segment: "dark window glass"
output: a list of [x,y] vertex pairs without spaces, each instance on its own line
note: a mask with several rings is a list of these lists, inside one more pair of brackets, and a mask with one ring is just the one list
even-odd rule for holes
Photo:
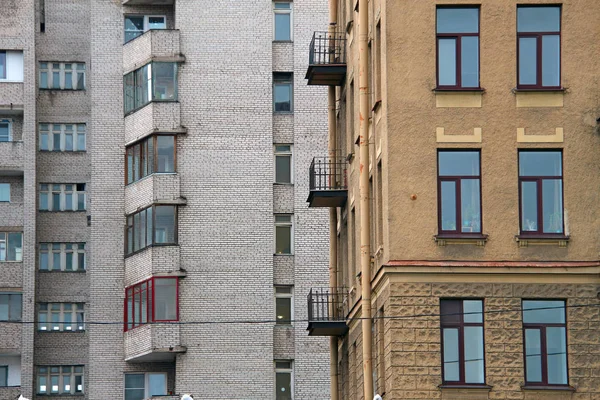
[[126,249],[127,255],[143,249],[154,244],[177,244],[177,210],[176,206],[170,205],[156,205],[132,214],[127,217]]
[[273,87],[273,108],[275,112],[292,112],[293,94],[293,80],[292,73],[274,73],[273,78],[274,82]]
[[137,70],[131,72],[124,76],[124,112],[128,113],[142,107],[152,100],[157,101],[177,101],[177,63],[154,62],[144,66]]
[[439,151],[438,156],[439,219],[439,232],[460,234],[481,233],[481,220],[480,153],[476,151]]
[[518,88],[557,88],[561,86],[560,82],[561,70],[560,72],[561,54],[560,38],[561,32],[561,6],[518,6],[517,11],[518,51]]
[[562,156],[561,151],[519,151],[519,179],[520,199],[521,233],[538,234],[564,234],[563,201]]
[[438,87],[450,89],[473,88],[479,88],[479,8],[471,7],[438,7],[437,12],[437,53]]
[[126,151],[127,153],[126,161],[127,183],[128,185],[146,176],[156,172],[163,173],[172,173],[176,171],[175,158],[176,138],[172,135],[155,135],[147,138],[139,142],[128,147]]
[[0,51],[0,79],[6,79],[7,75],[6,60],[6,51]]
[[22,313],[22,294],[0,294],[0,321],[21,321]]
[[441,313],[443,373],[444,384],[485,384],[484,363],[483,310],[483,300],[442,300],[440,305]]
[[525,377],[526,385],[545,386],[560,385],[564,386],[568,385],[567,357],[566,327],[565,302],[561,300],[526,300],[522,301],[523,315],[524,342],[525,364]]

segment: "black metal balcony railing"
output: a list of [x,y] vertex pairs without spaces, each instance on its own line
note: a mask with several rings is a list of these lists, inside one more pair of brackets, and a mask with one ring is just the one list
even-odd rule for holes
[[344,303],[347,288],[341,287],[338,288],[311,289],[308,295],[308,318],[309,322],[318,321],[331,321],[329,322],[340,321],[345,322]]
[[310,45],[309,56],[309,65],[343,64],[346,64],[346,40],[345,33],[314,32]]
[[346,165],[346,161],[341,157],[315,157],[311,163],[309,171],[310,186],[310,190],[347,190]]

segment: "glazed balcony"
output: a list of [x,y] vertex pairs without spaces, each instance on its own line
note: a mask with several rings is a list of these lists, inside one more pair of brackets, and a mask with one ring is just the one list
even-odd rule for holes
[[341,157],[315,157],[310,165],[309,174],[309,196],[307,200],[309,207],[341,207],[346,203],[348,195],[347,184],[347,164],[345,159]]
[[345,320],[346,310],[346,290],[343,286],[339,288],[311,289],[308,295],[308,326],[309,336],[344,336],[349,330]]
[[19,175],[23,175],[24,166],[23,151],[23,141],[13,141],[1,142],[0,140],[0,175],[7,175],[12,176]]
[[124,333],[125,361],[133,363],[152,362],[174,362],[176,354],[183,353],[187,350],[186,347],[181,345],[180,334],[180,328],[179,324],[159,323],[141,325]]
[[122,4],[130,6],[139,5],[157,6],[174,5],[174,0],[122,0]]
[[140,67],[153,61],[164,62],[182,62],[185,60],[180,51],[180,34],[179,30],[171,29],[151,29],[132,40],[124,44],[123,51],[123,67],[124,71],[130,71]]
[[341,86],[344,82],[346,74],[346,40],[345,33],[341,32],[332,33],[326,32],[315,32],[311,41],[309,51],[309,64],[305,79],[307,79],[309,85],[327,85]]

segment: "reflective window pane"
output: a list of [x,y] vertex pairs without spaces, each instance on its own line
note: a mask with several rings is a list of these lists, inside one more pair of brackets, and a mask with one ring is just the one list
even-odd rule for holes
[[166,385],[166,375],[161,373],[149,373],[148,376],[148,391],[150,396],[163,396],[167,394]]
[[561,300],[527,300],[522,302],[523,314],[523,323],[544,323],[546,324],[565,323],[565,302]]
[[567,373],[567,363],[566,332],[564,327],[546,327],[546,342],[548,358],[547,360],[548,378],[548,384],[568,384]]
[[526,381],[529,382],[542,382],[542,367],[541,344],[540,331],[537,329],[525,329],[525,341]]
[[291,111],[291,99],[292,87],[291,83],[276,83],[274,86],[274,111],[279,112],[286,112]]
[[483,301],[479,300],[464,300],[463,303],[464,323],[483,323]]
[[485,382],[484,371],[484,352],[483,331],[483,327],[479,326],[478,327],[466,326],[464,329],[464,344],[465,380],[466,383],[478,383],[482,384]]
[[537,182],[526,181],[521,183],[521,231],[538,231],[537,196]]
[[291,226],[276,226],[276,254],[291,254]]
[[175,206],[156,206],[154,210],[155,214],[155,239],[154,243],[176,243],[175,234],[175,229],[176,219]]
[[287,298],[278,297],[276,300],[276,324],[290,324],[291,319],[291,298]]
[[479,37],[475,36],[466,36],[462,37],[461,48],[461,87],[479,87]]
[[519,154],[519,176],[562,176],[562,159],[560,151],[521,151]]
[[275,40],[282,41],[287,41],[291,40],[291,13],[275,13]]
[[456,39],[449,38],[447,39],[438,39],[438,84],[441,86],[457,86],[456,77]]
[[456,231],[456,183],[453,181],[442,181],[441,184],[441,208],[442,230],[447,231]]
[[444,381],[460,381],[459,354],[459,329],[449,329],[447,328],[443,330],[443,353]]
[[175,154],[174,145],[175,140],[174,136],[157,136],[157,157],[158,155],[157,164],[157,172],[175,172],[175,162],[174,158]]
[[543,221],[543,233],[563,233],[563,215],[562,192],[562,180],[546,179],[542,181],[542,199]]
[[519,38],[519,85],[535,85],[537,82],[537,38],[524,37],[526,38]]
[[155,279],[154,296],[154,310],[155,320],[168,320],[172,321],[177,319],[177,279]]
[[542,37],[542,86],[552,86],[556,87],[560,86],[560,36],[556,35],[546,35]]
[[479,33],[479,8],[437,8],[437,33]]
[[461,179],[461,210],[462,226],[461,231],[464,233],[477,233],[481,232],[481,221],[480,198],[480,183],[479,179]]
[[525,7],[521,6],[517,8],[517,29],[519,33],[530,32],[560,32],[560,6],[532,7]]
[[479,159],[479,152],[469,151],[441,151],[438,153],[439,157],[439,176],[478,176],[480,172]]

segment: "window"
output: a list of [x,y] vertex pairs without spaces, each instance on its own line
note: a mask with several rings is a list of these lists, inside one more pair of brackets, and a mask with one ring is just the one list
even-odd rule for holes
[[39,88],[44,89],[67,90],[85,90],[85,73],[86,67],[84,63],[68,63],[46,62],[41,62],[40,65]]
[[480,170],[480,151],[438,151],[438,192],[439,234],[464,234],[481,233],[481,200],[480,185],[481,181]]
[[518,6],[517,11],[518,51],[518,88],[526,89],[561,88],[561,72],[560,68],[561,56],[561,6]]
[[39,209],[42,211],[86,211],[86,183],[78,183],[76,184],[40,184],[40,190]]
[[292,302],[293,296],[292,292],[293,288],[289,286],[276,286],[275,289],[276,313],[276,325],[291,325],[293,317],[293,304]]
[[452,89],[479,88],[479,7],[437,7],[437,64],[438,75],[437,80],[438,88]]
[[274,112],[291,112],[293,109],[293,73],[275,72],[273,74],[273,103]]
[[126,43],[140,36],[145,32],[152,29],[166,29],[166,16],[125,16],[124,31],[124,39]]
[[566,327],[565,301],[559,300],[522,300],[523,318],[525,365],[525,384],[535,386],[568,385],[567,360]]
[[293,362],[290,360],[276,360],[275,362],[276,396],[276,400],[293,400]]
[[138,373],[136,374],[125,374],[125,400],[143,400],[155,396],[163,396],[167,395],[167,377],[166,373]]
[[562,155],[561,151],[519,151],[519,174],[521,234],[557,234],[562,235],[564,231],[563,220],[563,198]]
[[8,119],[1,119],[0,122],[0,142],[11,142],[12,140],[12,120]]
[[22,240],[23,232],[0,232],[0,261],[22,261]]
[[277,214],[279,215],[275,215],[275,254],[293,254],[293,215]]
[[172,245],[177,244],[177,207],[170,205],[155,205],[142,210],[136,213],[127,216],[126,255],[128,255],[152,245]]
[[127,184],[130,184],[146,176],[156,173],[174,173],[176,170],[176,137],[172,135],[156,135],[144,139],[128,147],[127,148],[126,168],[127,172]]
[[10,293],[4,293],[0,292],[0,321],[21,321],[22,315],[22,294]]
[[178,304],[178,282],[177,278],[152,278],[130,287],[126,288],[126,312],[125,319],[127,323],[125,327],[125,331],[132,329],[150,322],[158,322],[179,321]]
[[40,243],[39,250],[39,269],[43,271],[64,271],[68,272],[81,271],[85,271],[86,267],[85,247],[85,243]]
[[8,183],[0,183],[0,202],[10,202],[10,184]]
[[84,151],[86,150],[86,124],[39,124],[39,150],[44,151],[61,151],[65,152]]
[[39,303],[38,320],[38,331],[81,331],[85,330],[84,307],[84,303]]
[[0,50],[0,81],[17,82],[23,82],[24,71],[23,64],[23,51],[18,51]]
[[291,184],[293,176],[292,171],[292,145],[282,145],[278,144],[274,146],[275,148],[275,183],[284,184]]
[[484,362],[483,300],[441,300],[442,357],[443,384],[485,384]]
[[8,366],[0,366],[0,387],[7,387],[8,385]]
[[37,394],[79,394],[84,392],[83,374],[84,375],[83,366],[41,366],[37,368]]
[[124,76],[124,110],[126,114],[142,107],[152,101],[177,101],[177,63],[157,62],[152,62]]
[[273,2],[274,14],[274,41],[291,41],[293,36],[292,35],[293,31],[292,26],[292,2]]

